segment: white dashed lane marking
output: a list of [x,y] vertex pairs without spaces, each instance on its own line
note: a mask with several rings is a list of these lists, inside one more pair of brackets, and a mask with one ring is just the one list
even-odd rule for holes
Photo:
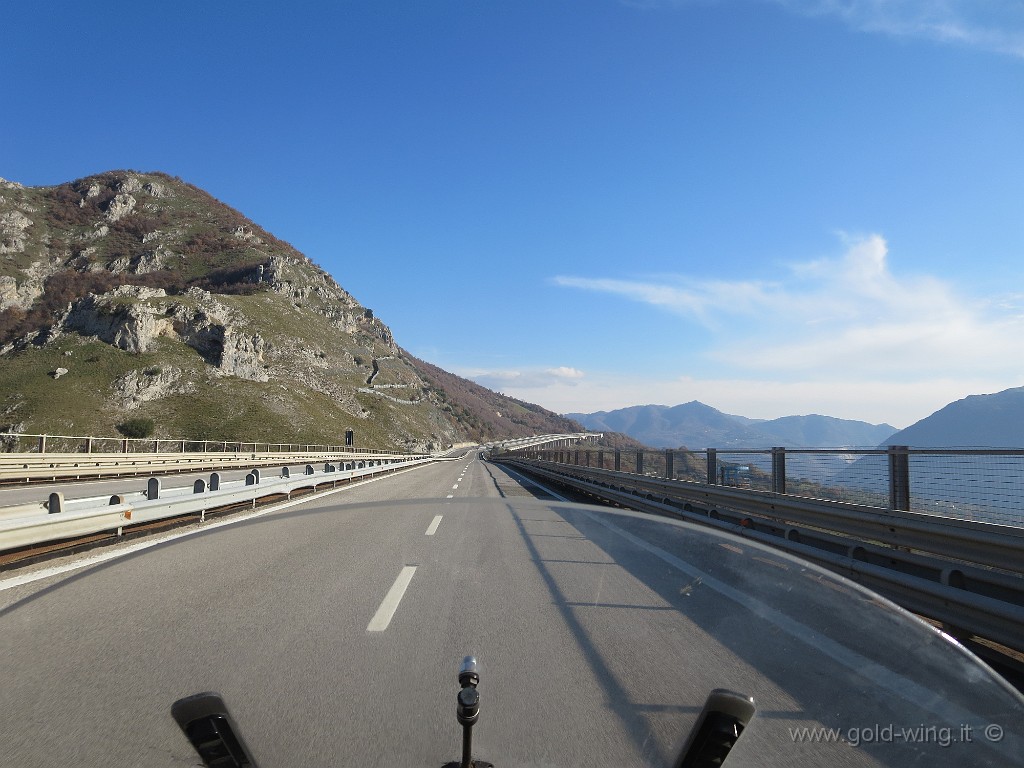
[[404,566],[367,627],[367,632],[378,632],[386,630],[390,623],[409,585],[416,570],[417,566]]

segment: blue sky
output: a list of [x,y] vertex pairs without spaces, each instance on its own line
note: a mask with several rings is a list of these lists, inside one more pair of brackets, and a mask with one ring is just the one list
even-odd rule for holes
[[390,326],[400,344],[414,354],[508,394],[566,413],[699,399],[726,412],[764,418],[814,412],[905,426],[960,397],[1024,384],[1024,5],[1016,0],[532,0],[131,3],[22,2],[5,10],[0,176],[29,185],[50,185],[115,168],[166,171],[202,187],[309,255]]

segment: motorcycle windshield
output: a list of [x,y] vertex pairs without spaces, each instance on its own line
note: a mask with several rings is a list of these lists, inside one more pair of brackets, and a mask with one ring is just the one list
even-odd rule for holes
[[725,766],[863,765],[1000,766],[1022,764],[1024,699],[998,675],[937,629],[848,580],[768,547],[690,524],[578,504],[509,497],[345,504],[330,500],[285,509],[156,544],[86,567],[4,587],[0,595],[0,642],[5,657],[0,692],[0,733],[7,762],[19,765],[198,765],[198,758],[170,715],[171,702],[199,691],[220,692],[258,765],[441,765],[460,757],[462,729],[456,719],[459,664],[467,654],[478,658],[480,709],[472,734],[472,754],[497,766],[674,765],[712,690],[724,688],[753,698],[756,710],[726,757]]

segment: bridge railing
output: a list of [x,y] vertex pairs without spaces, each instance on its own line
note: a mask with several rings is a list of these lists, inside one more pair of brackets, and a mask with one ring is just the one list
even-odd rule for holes
[[403,452],[363,448],[340,444],[329,445],[306,443],[276,443],[261,441],[194,440],[178,438],[136,438],[101,436],[77,436],[0,432],[0,453],[159,453],[163,452],[186,453],[333,453],[354,452],[384,455],[404,455]]
[[[1024,652],[1024,526],[924,514],[908,510],[786,494],[785,487],[769,489],[707,481],[719,478],[716,452],[705,453],[704,481],[683,479],[676,473],[682,457],[673,452],[578,452],[574,449],[542,457],[543,451],[515,451],[493,458],[579,493],[630,509],[674,517],[721,529],[795,554],[853,579],[912,611],[944,623],[955,634],[981,637]],[[910,456],[900,449],[882,452],[887,464],[896,464],[888,475],[896,502],[907,502]],[[778,450],[773,453],[776,484],[787,478]],[[690,464],[687,473],[702,468]]]
[[925,449],[897,446],[882,448],[793,449],[779,447],[756,450],[711,449],[699,450],[620,450],[571,447],[518,449],[515,455],[563,464],[617,470],[646,476],[700,482],[715,486],[745,488],[803,497],[847,502],[865,506],[1024,527],[1024,449],[975,449],[967,448]]

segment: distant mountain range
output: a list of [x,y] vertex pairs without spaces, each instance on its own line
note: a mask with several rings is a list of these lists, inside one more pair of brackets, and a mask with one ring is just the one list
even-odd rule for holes
[[590,413],[564,414],[592,431],[621,432],[648,446],[660,448],[669,447],[755,449],[775,446],[815,448],[838,447],[872,447],[882,445],[907,445],[913,447],[1024,447],[1024,386],[989,394],[972,395],[949,404],[901,431],[888,424],[874,424],[819,415],[790,416],[769,420],[760,420],[727,414],[698,401],[673,406],[647,405]]
[[992,394],[972,395],[949,404],[931,415],[890,436],[884,441],[886,445],[905,445],[916,447],[1024,447],[1024,387],[1016,387]]
[[590,430],[622,432],[651,447],[726,448],[763,448],[775,446],[816,448],[820,447],[877,446],[897,433],[896,427],[886,424],[878,425],[820,415],[789,416],[770,420],[758,420],[724,413],[698,400],[676,406],[646,405],[587,414],[577,413],[565,414]]

